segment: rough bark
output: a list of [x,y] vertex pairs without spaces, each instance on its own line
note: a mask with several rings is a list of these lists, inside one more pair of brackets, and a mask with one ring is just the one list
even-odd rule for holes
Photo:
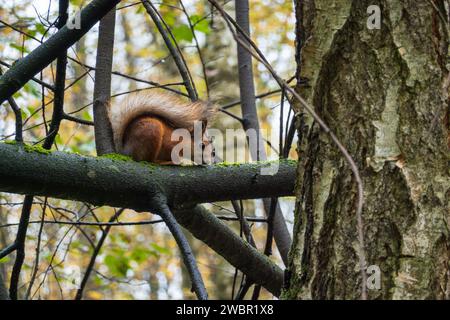
[[[405,299],[450,298],[450,245],[448,224],[450,208],[449,145],[448,101],[449,73],[444,62],[447,55],[448,21],[446,12],[438,13],[435,8],[445,11],[443,1],[427,1],[306,0],[296,1],[298,45],[297,54],[301,75],[309,79],[310,88],[297,88],[298,92],[307,97],[356,160],[362,173],[365,187],[364,219],[368,264],[381,268],[381,289],[368,291],[371,299]],[[284,298],[299,299],[359,299],[361,283],[358,267],[356,218],[355,214],[356,188],[350,172],[340,154],[311,120],[307,118],[306,125],[300,129],[304,139],[299,147],[300,159],[298,170],[299,184],[296,191],[297,201],[293,246],[290,258],[290,286],[284,293]],[[381,30],[367,29],[367,10],[370,5],[380,5],[382,19]]]

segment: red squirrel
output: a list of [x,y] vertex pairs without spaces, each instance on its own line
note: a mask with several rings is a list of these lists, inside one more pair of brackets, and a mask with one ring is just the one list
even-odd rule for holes
[[[206,132],[208,122],[217,110],[213,104],[201,101],[191,102],[186,102],[172,94],[159,92],[132,94],[122,105],[114,104],[110,106],[109,113],[117,153],[130,156],[136,161],[144,161],[162,164],[180,164],[182,158],[186,158],[183,151],[171,154],[175,147],[181,142],[190,149],[191,156],[190,160],[204,164],[210,164],[214,156],[214,151]],[[172,135],[176,129],[185,129],[182,138],[176,135],[174,142]],[[200,151],[200,157],[194,157],[196,149]],[[195,125],[201,132],[195,133]]]

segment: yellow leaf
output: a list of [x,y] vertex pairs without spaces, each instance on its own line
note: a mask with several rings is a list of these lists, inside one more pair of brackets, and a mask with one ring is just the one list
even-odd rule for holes
[[87,293],[87,297],[90,299],[95,300],[102,300],[104,296],[103,295],[103,294],[97,291],[90,291]]

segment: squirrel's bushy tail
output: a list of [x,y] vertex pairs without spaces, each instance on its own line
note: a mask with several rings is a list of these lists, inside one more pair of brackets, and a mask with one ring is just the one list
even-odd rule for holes
[[204,101],[188,102],[183,100],[173,94],[156,91],[150,91],[145,93],[131,94],[122,104],[112,104],[109,109],[109,115],[114,136],[114,142],[118,153],[122,150],[124,131],[131,122],[141,116],[148,115],[152,115],[163,119],[176,128],[185,128],[191,130],[196,121],[208,121],[214,114],[217,108],[212,104]]

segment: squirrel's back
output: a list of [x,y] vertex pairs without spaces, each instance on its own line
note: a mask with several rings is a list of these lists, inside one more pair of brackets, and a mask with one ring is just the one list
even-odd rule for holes
[[172,126],[176,128],[181,128],[192,129],[196,121],[207,121],[213,116],[215,109],[213,105],[207,102],[200,101],[194,102],[188,102],[181,99],[173,94],[157,91],[149,91],[145,93],[131,94],[122,104],[112,104],[109,109],[109,114],[113,132],[115,144],[118,152],[122,152],[124,134],[127,127],[134,120],[145,115],[157,117],[165,121]]

